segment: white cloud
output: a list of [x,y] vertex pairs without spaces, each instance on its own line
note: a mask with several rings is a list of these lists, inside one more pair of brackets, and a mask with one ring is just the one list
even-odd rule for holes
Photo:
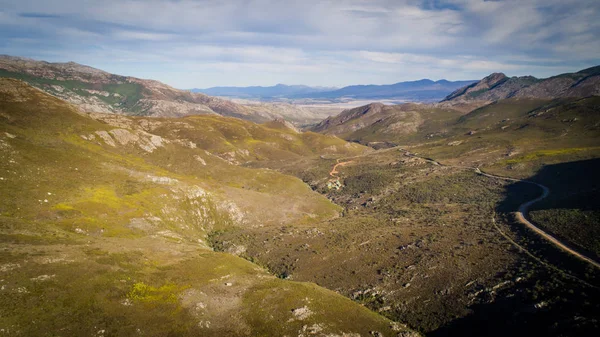
[[155,41],[167,41],[176,38],[176,35],[172,34],[156,33],[143,32],[130,30],[115,30],[110,34],[113,38],[121,40],[132,40]]
[[72,60],[115,70],[126,70],[129,75],[166,77],[174,86],[185,87],[195,81],[195,86],[210,86],[216,84],[272,84],[265,81],[330,85],[373,82],[387,83],[424,77],[458,79],[480,78],[493,71],[546,76],[555,71],[570,70],[600,62],[600,2],[596,0],[514,0],[494,1],[472,0],[337,0],[278,1],[274,0],[205,1],[133,0],[63,0],[57,1],[27,0],[0,0],[0,53],[50,58],[54,61]]

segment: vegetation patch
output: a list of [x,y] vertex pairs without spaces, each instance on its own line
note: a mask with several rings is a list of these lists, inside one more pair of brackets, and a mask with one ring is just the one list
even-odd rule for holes
[[532,152],[522,156],[505,160],[499,163],[501,165],[508,165],[520,163],[526,161],[530,161],[537,160],[544,157],[563,156],[576,154],[585,151],[592,151],[599,150],[600,147],[594,147],[592,148],[569,148],[561,149],[543,150]]
[[178,295],[184,288],[171,283],[165,284],[159,287],[154,287],[146,284],[142,282],[138,282],[133,284],[132,288],[127,295],[127,298],[133,301],[148,302],[176,303],[178,300]]

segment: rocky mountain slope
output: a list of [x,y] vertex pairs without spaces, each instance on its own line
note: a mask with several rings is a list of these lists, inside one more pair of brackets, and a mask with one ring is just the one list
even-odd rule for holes
[[559,75],[544,79],[539,79],[531,76],[517,77],[508,77],[501,73],[494,73],[477,82],[459,89],[447,96],[443,101],[454,102],[478,100],[490,102],[513,97],[518,98],[525,98],[548,99],[566,97],[584,97],[600,95],[600,66],[597,66],[579,71],[575,73],[568,73]]
[[[257,122],[262,122],[277,118],[284,118],[295,122],[296,111],[290,108],[282,109],[276,106],[239,104],[226,100],[184,90],[175,89],[161,82],[111,74],[98,69],[71,62],[67,63],[51,63],[10,56],[0,56],[0,77],[16,78],[79,107],[83,111],[159,117],[175,117],[199,114],[212,114],[240,118]],[[302,123],[306,122],[304,115],[297,120]]]
[[[535,139],[538,146],[545,138],[561,139],[564,144],[571,142],[589,145],[598,139],[594,136],[598,126],[598,95],[581,99],[576,98],[542,99],[516,98],[499,100],[466,113],[443,104],[429,105],[407,104],[388,106],[377,103],[344,111],[340,115],[328,118],[310,129],[323,134],[335,135],[346,140],[356,142],[378,148],[396,145],[411,145],[433,143],[441,143],[453,145],[440,147],[435,156],[445,158],[455,156],[457,150],[469,144],[486,145],[480,140],[484,135],[489,136],[488,148],[499,142],[510,148],[509,144],[516,144],[523,140],[525,146],[528,138]],[[511,154],[517,151],[506,150]]]
[[224,336],[315,335],[330,336],[415,335],[405,328],[340,295],[313,284],[279,279],[257,265],[234,255],[244,255],[244,244],[229,246],[230,253],[213,252],[211,236],[237,228],[284,227],[293,223],[306,226],[339,216],[340,208],[294,177],[271,170],[243,167],[241,163],[281,161],[325,155],[354,155],[363,153],[365,148],[330,137],[309,133],[301,134],[286,127],[284,123],[262,126],[241,120],[212,115],[201,115],[174,119],[135,117],[104,113],[82,114],[74,107],[16,80],[0,79],[0,223],[0,323],[3,333],[13,336],[53,336],[59,331],[66,335]]

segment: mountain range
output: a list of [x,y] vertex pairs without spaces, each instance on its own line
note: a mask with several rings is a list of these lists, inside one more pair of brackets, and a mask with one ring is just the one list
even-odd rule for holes
[[189,91],[203,93],[208,95],[251,99],[270,99],[292,97],[298,95],[315,94],[320,92],[324,92],[336,90],[338,88],[322,87],[313,87],[302,85],[292,85],[278,84],[274,86],[263,86],[233,87],[229,86],[223,87],[215,87],[204,89],[200,89],[194,88]]
[[494,73],[477,82],[471,84],[454,91],[442,101],[479,101],[490,102],[513,97],[518,98],[540,98],[545,99],[563,97],[583,97],[596,95],[600,95],[600,66],[596,66],[573,73],[566,73],[543,79],[539,79],[532,76],[512,77],[508,77],[502,73]]
[[35,87],[75,105],[83,111],[159,117],[174,117],[198,114],[213,114],[240,118],[257,122],[262,122],[281,118],[302,124],[317,121],[327,116],[297,107],[288,105],[283,106],[275,104],[253,104],[245,105],[199,93],[195,93],[174,88],[158,81],[112,74],[98,69],[72,62],[64,63],[53,63],[12,56],[0,55],[0,77],[16,78],[22,80]]
[[337,88],[312,87],[300,85],[289,86],[281,84],[269,87],[216,87],[205,89],[192,89],[193,92],[201,92],[209,95],[240,98],[248,98],[266,100],[289,99],[325,99],[329,100],[350,99],[372,99],[376,100],[389,99],[408,101],[423,101],[427,102],[438,101],[455,90],[464,86],[472,84],[477,81],[450,81],[444,80],[434,81],[426,79],[415,81],[400,82],[388,85],[352,85],[337,89]]
[[[501,73],[494,73],[476,82],[456,90],[439,103],[433,104],[423,104],[407,103],[396,105],[384,105],[380,103],[373,103],[360,107],[345,110],[338,115],[329,117],[309,129],[313,131],[340,136],[348,140],[357,141],[364,143],[371,141],[384,139],[389,142],[396,143],[406,135],[415,133],[420,128],[430,129],[432,133],[440,133],[439,129],[445,126],[437,122],[432,124],[432,119],[449,122],[467,113],[471,113],[478,108],[493,107],[493,103],[510,99],[536,102],[540,105],[554,99],[583,98],[600,95],[600,66],[582,70],[575,73],[567,73],[544,79],[538,79],[532,76],[516,77],[509,77]],[[435,116],[433,119],[427,115]],[[523,106],[529,106],[526,102]],[[426,124],[431,124],[428,128]]]

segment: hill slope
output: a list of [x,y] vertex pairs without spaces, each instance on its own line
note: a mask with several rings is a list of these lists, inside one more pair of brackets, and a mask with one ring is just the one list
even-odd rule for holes
[[[0,299],[0,326],[12,336],[50,336],[61,330],[66,335],[226,336],[322,334],[337,335],[359,334],[366,337],[372,330],[389,336],[403,330],[398,325],[335,293],[312,284],[279,280],[257,266],[234,255],[214,252],[210,247],[212,233],[239,227],[279,226],[336,217],[340,209],[297,179],[271,170],[246,168],[234,164],[243,160],[265,161],[300,156],[316,156],[324,152],[354,154],[365,150],[334,138],[311,134],[300,134],[276,124],[271,128],[221,116],[195,116],[178,119],[145,118],[108,114],[81,115],[74,107],[18,81],[0,78],[0,154],[5,160],[0,161],[0,266],[2,295]],[[240,255],[244,248],[240,245],[236,249]]]
[[397,105],[384,105],[380,103],[373,103],[368,105],[344,111],[337,116],[328,118],[311,128],[312,131],[326,134],[335,135],[347,140],[360,142],[364,144],[373,143],[396,143],[400,140],[416,134],[424,128],[430,129],[435,132],[444,127],[443,123],[454,118],[458,118],[463,113],[457,110],[430,105],[409,103]]
[[[595,320],[600,308],[595,302],[600,294],[597,290],[599,270],[564,256],[551,245],[525,230],[512,220],[519,205],[540,195],[538,187],[477,174],[480,170],[510,177],[529,179],[550,187],[553,203],[531,208],[530,217],[540,219],[539,227],[587,250],[600,252],[597,237],[600,212],[597,201],[598,181],[593,177],[599,163],[581,164],[600,157],[600,133],[599,96],[582,99],[541,100],[519,99],[502,100],[469,113],[417,105],[388,106],[373,104],[344,112],[321,132],[339,132],[341,137],[375,146],[400,144],[400,146],[351,157],[327,157],[329,163],[318,161],[284,167],[345,208],[344,216],[329,222],[331,231],[309,232],[302,228],[287,228],[284,234],[273,228],[241,229],[219,234],[216,238],[225,247],[242,242],[247,243],[247,254],[282,274],[298,280],[309,280],[339,291],[392,318],[400,319],[432,336],[476,335],[481,336],[534,335],[541,333],[550,336],[595,334],[599,330]],[[595,300],[587,301],[577,295],[583,293]],[[572,320],[576,311],[580,321]],[[353,129],[364,121],[366,126]]]

